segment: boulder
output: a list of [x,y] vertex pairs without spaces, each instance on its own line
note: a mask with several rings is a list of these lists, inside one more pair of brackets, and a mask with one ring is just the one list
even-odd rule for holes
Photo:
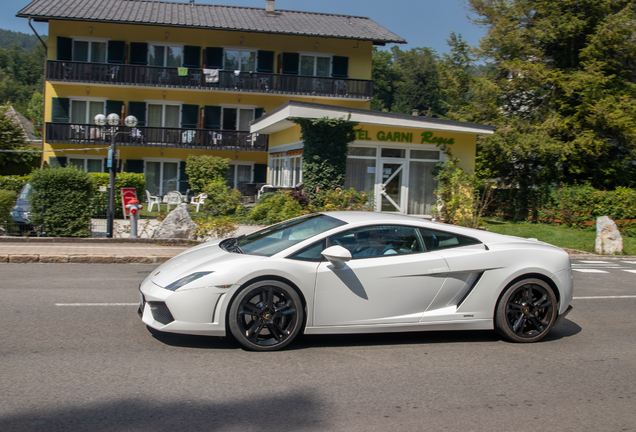
[[615,222],[606,216],[598,217],[596,225],[597,231],[595,250],[596,253],[610,255],[623,252],[623,243],[621,235]]
[[196,227],[196,225],[192,220],[189,213],[187,204],[183,203],[177,206],[177,208],[170,212],[155,232],[153,233],[152,238],[159,238],[163,239],[172,238],[181,239],[196,240],[196,236],[192,233]]

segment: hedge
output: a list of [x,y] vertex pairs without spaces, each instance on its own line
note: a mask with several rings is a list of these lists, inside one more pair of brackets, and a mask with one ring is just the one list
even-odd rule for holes
[[18,194],[29,180],[31,175],[24,176],[10,175],[8,176],[0,176],[0,189],[10,190]]
[[[123,214],[121,198],[121,188],[129,188],[133,187],[136,189],[137,199],[141,202],[145,200],[146,181],[143,174],[139,173],[117,173],[115,183],[115,218],[122,218]],[[88,173],[94,183],[93,200],[93,209],[92,214],[95,216],[105,216],[107,212],[107,206],[108,194],[107,190],[103,192],[99,191],[100,186],[108,186],[109,182],[109,173]]]

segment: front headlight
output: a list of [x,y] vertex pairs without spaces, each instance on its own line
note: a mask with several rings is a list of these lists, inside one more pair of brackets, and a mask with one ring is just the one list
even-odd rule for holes
[[213,271],[206,272],[196,272],[182,278],[166,286],[165,289],[172,290],[170,291],[175,291],[179,288],[184,286],[189,283],[207,275],[213,273]]

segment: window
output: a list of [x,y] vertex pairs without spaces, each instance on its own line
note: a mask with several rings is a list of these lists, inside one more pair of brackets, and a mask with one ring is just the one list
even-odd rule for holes
[[107,41],[81,40],[77,40],[73,39],[72,58],[73,61],[84,62],[89,62],[106,63]]
[[103,172],[103,158],[99,157],[68,157],[68,164],[86,172],[92,172],[99,173]]
[[152,103],[148,103],[147,110],[148,121],[146,126],[153,127],[162,127],[179,128],[180,124],[180,105],[158,104]]
[[365,191],[370,192],[374,190],[376,174],[376,157],[377,149],[372,147],[350,147],[348,153],[345,183],[345,190],[352,187],[358,191]]
[[470,245],[481,244],[481,242],[473,238],[452,233],[422,228],[419,229],[427,251],[432,250],[436,250]]
[[150,43],[148,47],[148,64],[152,66],[177,67],[181,67],[183,62],[183,46],[172,45],[156,44]]
[[244,185],[252,182],[252,176],[253,166],[250,164],[231,164],[227,172],[226,177],[226,185],[243,193]]
[[250,122],[254,119],[254,108],[223,107],[222,112],[222,129],[226,130],[249,131],[250,127],[249,126]]
[[248,50],[226,49],[224,51],[224,63],[223,70],[237,70],[243,72],[254,72],[256,69],[256,59],[257,55],[255,50]]
[[340,245],[351,252],[353,259],[408,254],[421,252],[425,251],[421,238],[416,228],[404,226],[380,225],[374,226],[357,228],[346,232],[337,234],[329,238],[329,246]]
[[91,100],[71,100],[71,108],[70,123],[83,124],[93,124],[95,115],[100,114],[105,114],[105,101]]
[[145,160],[144,166],[144,170],[146,181],[146,188],[153,196],[161,196],[171,191],[178,190],[179,180],[179,160]]
[[302,151],[298,150],[284,153],[280,153],[270,156],[269,164],[270,168],[269,185],[280,187],[293,187],[302,181]]
[[331,61],[331,56],[324,56],[309,54],[300,54],[300,75],[324,77],[330,77]]

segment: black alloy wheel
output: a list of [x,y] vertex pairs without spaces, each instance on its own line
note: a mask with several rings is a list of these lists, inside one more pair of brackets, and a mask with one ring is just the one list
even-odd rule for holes
[[242,346],[248,349],[258,351],[272,351],[280,349],[291,343],[300,331],[304,320],[304,309],[298,293],[291,286],[279,281],[270,280],[257,282],[243,289],[232,302],[229,313],[229,327],[232,334]]
[[556,297],[551,287],[545,282],[539,279],[525,279],[514,284],[507,289],[501,298],[497,307],[495,319],[495,327],[498,333],[510,341],[526,343],[535,342],[545,337],[554,324],[557,316],[557,304]]

